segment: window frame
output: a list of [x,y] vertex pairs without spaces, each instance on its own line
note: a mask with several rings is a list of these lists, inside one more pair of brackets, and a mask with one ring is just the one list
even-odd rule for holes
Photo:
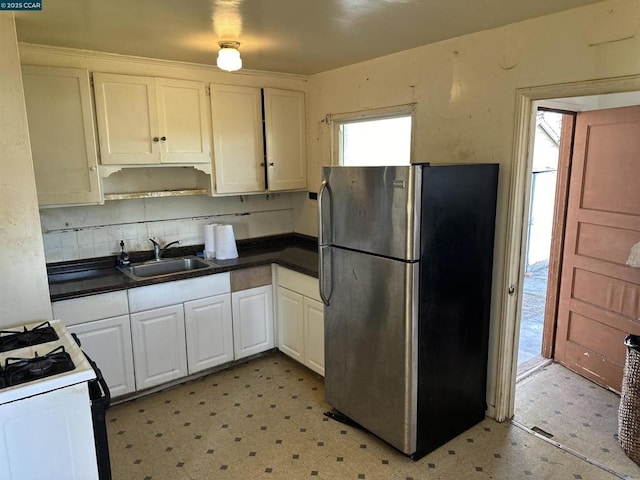
[[374,120],[390,119],[394,118],[407,117],[411,117],[410,147],[409,152],[410,161],[414,156],[415,134],[416,124],[415,119],[416,103],[406,104],[360,111],[328,115],[331,126],[331,165],[343,166],[343,143],[341,127],[346,124],[364,122]]

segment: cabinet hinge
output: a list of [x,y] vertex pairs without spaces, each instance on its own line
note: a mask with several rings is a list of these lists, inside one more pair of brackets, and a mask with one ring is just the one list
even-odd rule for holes
[[90,87],[93,88],[94,86],[93,72],[89,74]]
[[205,94],[206,96],[210,96],[211,94],[210,88],[209,86],[205,86]]

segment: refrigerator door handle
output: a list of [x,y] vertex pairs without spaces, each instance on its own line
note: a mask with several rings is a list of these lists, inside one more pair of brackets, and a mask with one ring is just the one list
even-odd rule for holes
[[[325,282],[328,278],[331,288],[331,271],[328,267],[328,275],[325,275],[325,259],[324,250],[329,247],[325,245],[320,245],[318,250],[319,268],[319,291],[320,297],[323,302],[326,306],[330,306],[330,301],[332,290],[332,288],[329,289],[329,294],[328,297],[325,293]],[[329,258],[329,267],[331,264],[331,258]]]
[[[328,297],[325,293],[325,282],[327,278],[325,275],[325,261],[324,250],[327,245],[324,233],[325,227],[331,228],[331,205],[329,205],[329,215],[327,225],[324,221],[325,217],[325,194],[329,194],[329,202],[331,191],[327,181],[323,179],[318,196],[318,239],[319,247],[318,251],[319,271],[319,293],[324,305],[329,306],[329,302],[331,293],[331,288]],[[331,282],[331,274],[329,270],[328,274],[329,282]]]
[[[326,245],[323,226],[324,214],[325,210],[324,201],[325,192],[329,189],[329,195],[330,193],[330,189],[327,181],[323,179],[318,195],[318,241],[319,245]],[[330,223],[331,218],[329,218],[329,227]]]

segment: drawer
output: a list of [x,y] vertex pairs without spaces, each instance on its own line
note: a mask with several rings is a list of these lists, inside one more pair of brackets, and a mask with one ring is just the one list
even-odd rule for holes
[[301,273],[278,266],[277,269],[277,284],[290,290],[301,294],[309,298],[321,301],[319,294],[319,284],[318,279]]
[[129,313],[127,295],[127,291],[122,291],[112,292],[65,300],[57,301],[52,303],[53,318],[62,320],[65,325],[70,326],[91,321],[125,315]]
[[128,289],[129,306],[131,313],[138,312],[181,303],[230,292],[230,276],[228,272],[216,274],[182,280],[173,281],[152,285]]

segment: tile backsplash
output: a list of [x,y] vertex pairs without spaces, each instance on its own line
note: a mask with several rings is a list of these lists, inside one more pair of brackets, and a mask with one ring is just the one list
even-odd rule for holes
[[[289,193],[263,198],[251,197],[204,198],[185,201],[165,199],[164,208],[151,200],[113,202],[102,206],[74,207],[41,210],[41,217],[46,263],[114,255],[120,251],[120,241],[124,240],[127,251],[152,250],[152,245],[149,239],[154,237],[162,246],[178,239],[183,246],[204,244],[204,225],[211,223],[233,224],[236,240],[292,232],[294,224],[294,212]],[[116,203],[127,203],[124,207]],[[188,216],[187,212],[197,215]],[[153,202],[153,209],[148,205]],[[157,218],[163,216],[172,218]]]

